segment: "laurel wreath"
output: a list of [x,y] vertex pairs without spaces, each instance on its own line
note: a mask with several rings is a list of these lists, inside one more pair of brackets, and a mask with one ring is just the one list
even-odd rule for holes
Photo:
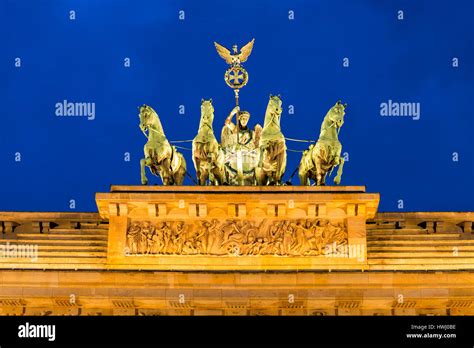
[[[226,70],[224,78],[227,85],[232,88],[235,89],[239,89],[243,87],[247,84],[248,80],[248,74],[246,70],[242,67],[240,66],[236,68],[232,67]],[[241,83],[237,83],[231,82],[230,73],[233,72],[235,73],[233,74],[237,74],[241,73],[242,75],[242,81]]]

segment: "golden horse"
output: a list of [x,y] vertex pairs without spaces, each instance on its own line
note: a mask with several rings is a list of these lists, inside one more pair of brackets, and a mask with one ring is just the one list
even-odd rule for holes
[[260,156],[259,164],[255,171],[257,183],[261,186],[270,185],[281,185],[286,166],[287,159],[285,139],[280,126],[280,121],[282,110],[282,102],[279,96],[270,96],[266,111],[263,129],[259,140]]
[[343,170],[344,160],[340,155],[341,154],[342,146],[338,138],[339,131],[344,122],[345,109],[348,104],[342,104],[340,99],[334,106],[330,108],[323,120],[318,141],[315,145],[311,145],[309,149],[304,152],[299,167],[299,177],[301,185],[310,185],[310,179],[314,180],[317,185],[325,185],[326,176],[331,173],[336,166],[339,166],[334,182],[336,184],[340,183]]
[[214,109],[212,103],[212,99],[208,100],[201,99],[201,118],[198,132],[192,143],[192,151],[193,161],[197,176],[198,181],[200,185],[205,185],[208,180],[211,185],[220,185],[224,183],[224,168],[223,153],[213,131]]
[[141,181],[144,186],[148,183],[145,171],[145,166],[149,167],[150,171],[156,176],[160,176],[164,185],[182,185],[186,171],[186,163],[182,154],[177,151],[175,147],[170,145],[164,133],[163,128],[157,113],[149,105],[144,105],[140,107],[140,128],[148,140],[144,147],[144,158],[140,160],[141,172]]

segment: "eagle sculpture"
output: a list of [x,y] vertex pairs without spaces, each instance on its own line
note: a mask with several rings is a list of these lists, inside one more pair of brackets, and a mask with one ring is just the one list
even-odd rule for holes
[[255,39],[252,39],[251,41],[241,48],[240,52],[239,54],[237,45],[233,45],[233,53],[230,52],[230,50],[221,45],[216,42],[214,42],[217,51],[220,57],[222,57],[226,62],[232,66],[237,66],[246,61],[252,51]]

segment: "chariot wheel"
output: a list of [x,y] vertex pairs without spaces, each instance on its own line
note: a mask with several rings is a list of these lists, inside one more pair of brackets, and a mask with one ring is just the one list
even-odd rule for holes
[[235,242],[231,242],[227,244],[226,249],[226,250],[229,255],[238,256],[240,255],[240,249],[239,245]]

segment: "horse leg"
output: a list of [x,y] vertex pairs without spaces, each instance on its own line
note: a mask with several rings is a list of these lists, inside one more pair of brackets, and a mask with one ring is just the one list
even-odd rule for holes
[[[196,178],[199,185],[200,185],[200,178],[201,174],[200,163],[199,158],[193,155],[193,162],[195,168],[196,174]],[[194,148],[193,146],[193,153],[194,155]]]
[[319,186],[324,186],[325,184],[325,180],[326,174],[321,167],[320,163],[316,164],[316,185]]
[[220,168],[216,165],[215,165],[212,171],[213,183],[215,185],[221,185],[222,183],[222,172]]
[[258,186],[262,186],[266,185],[267,178],[263,168],[259,167],[255,168],[255,176],[257,183]]
[[226,182],[226,176],[225,169],[223,165],[221,165],[219,169],[219,175],[220,185],[224,185]]
[[171,169],[170,171],[171,165],[170,160],[169,158],[165,158],[162,162],[160,168],[161,166],[161,170],[159,172],[164,186],[165,185],[172,185],[173,183],[173,179],[171,175]]
[[196,175],[198,184],[201,186],[205,185],[205,174],[202,169],[200,169],[196,171]]
[[338,159],[339,165],[336,177],[334,179],[334,183],[337,185],[339,185],[341,181],[342,174],[343,172],[344,160],[342,157],[338,157]]
[[302,164],[300,162],[300,168],[298,172],[299,180],[301,185],[307,186],[310,185],[309,174],[307,170],[302,168]]
[[311,185],[311,181],[312,175],[311,169],[314,168],[314,164],[313,164],[311,156],[311,152],[305,151],[302,156],[298,167],[298,175],[300,183],[300,185],[308,186]]
[[215,168],[213,165],[212,157],[210,156],[209,155],[208,170],[208,177],[209,185],[216,185],[217,178],[216,177],[214,174],[215,172]]
[[273,143],[270,153],[268,166],[267,171],[267,175],[269,178],[269,185],[278,185],[280,184],[282,164],[282,156],[280,152],[280,143]]
[[227,182],[224,160],[224,155],[221,149],[217,148],[216,163],[215,161],[216,170],[217,178],[218,176],[219,185],[223,185]]
[[180,156],[180,165],[178,169],[174,174],[173,177],[175,185],[182,185],[183,183],[186,172],[186,164],[183,156],[181,154]]
[[314,164],[315,180],[317,186],[321,186],[325,185],[325,179],[327,172],[323,169],[323,165],[326,166],[327,159],[326,150],[325,146],[320,145],[319,140],[312,152],[311,157]]
[[286,169],[287,160],[286,156],[286,152],[284,148],[281,148],[282,152],[280,154],[279,166],[278,171],[278,185],[281,185],[282,183],[282,179]]
[[199,169],[197,172],[197,177],[199,185],[203,186],[206,185],[207,177],[208,177],[207,168],[205,168],[199,160],[198,165],[199,163]]
[[260,148],[260,152],[259,161],[257,166],[255,169],[255,178],[258,186],[262,186],[266,185],[266,174],[263,168],[264,167],[266,150],[262,147]]
[[199,185],[201,186],[205,185],[205,178],[204,173],[200,170],[199,170],[196,175],[197,175],[197,180]]
[[321,185],[324,186],[326,185],[325,181],[327,176],[328,176],[328,173],[327,172],[323,172],[322,174]]
[[144,158],[140,160],[141,174],[141,181],[142,185],[147,185],[148,183],[148,181],[146,175],[145,166],[146,166],[150,165],[150,161],[149,158]]
[[218,155],[215,160],[214,167],[214,176],[216,180],[216,185],[223,185],[225,182],[225,171],[222,157],[219,155]]
[[184,180],[186,170],[182,167],[181,166],[175,174],[174,177],[174,181],[175,185],[182,185]]

